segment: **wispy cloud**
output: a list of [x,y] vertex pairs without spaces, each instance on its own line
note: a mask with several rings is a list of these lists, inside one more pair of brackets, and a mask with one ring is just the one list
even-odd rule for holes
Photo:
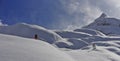
[[58,20],[56,19],[60,20],[57,22],[60,26],[61,27],[65,28],[66,29],[73,29],[78,27],[79,28],[82,26],[87,24],[91,22],[101,14],[101,10],[100,9],[96,7],[91,5],[91,3],[87,0],[68,0],[70,1],[66,0],[61,0],[61,4],[62,3],[66,13],[66,15],[62,14],[64,15],[59,15],[61,16],[55,19]]

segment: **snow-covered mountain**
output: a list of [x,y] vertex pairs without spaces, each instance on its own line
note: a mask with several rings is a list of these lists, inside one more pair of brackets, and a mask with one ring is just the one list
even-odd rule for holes
[[[118,19],[113,18],[109,18],[104,14],[103,13],[100,17],[95,20],[95,22],[91,23],[91,24],[80,29],[70,30],[71,31],[57,30],[49,30],[44,28],[40,26],[23,23],[21,23],[13,25],[4,26],[0,26],[0,60],[3,61],[120,61],[120,36],[120,32],[118,32],[120,26],[119,23],[120,23]],[[38,35],[38,39],[36,40],[34,39],[34,35],[36,34]],[[93,42],[96,46],[96,48],[94,51],[93,48]],[[113,36],[108,36],[110,35],[115,35]],[[5,35],[6,34],[8,35]]]
[[107,17],[107,15],[103,13],[103,14],[92,23],[87,26],[83,27],[84,28],[94,29],[100,31],[105,34],[108,35],[120,35],[120,31],[119,33],[120,29],[120,19],[112,18]]

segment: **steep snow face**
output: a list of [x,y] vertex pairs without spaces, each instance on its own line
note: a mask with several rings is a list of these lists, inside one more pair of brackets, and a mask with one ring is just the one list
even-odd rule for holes
[[17,24],[9,26],[0,26],[0,33],[5,34],[14,35],[24,37],[30,38],[34,38],[34,35],[37,34],[39,39],[47,42],[52,44],[53,43],[56,41],[61,40],[62,40],[62,38],[54,32],[50,30],[48,30],[42,27],[36,25],[32,25],[24,23],[19,23],[21,24]]
[[83,27],[84,28],[94,29],[102,32],[107,35],[120,35],[120,32],[117,31],[120,31],[120,20],[118,19],[105,17],[107,16],[104,14],[103,14],[98,18],[94,21],[94,22],[87,26]]
[[76,61],[73,59],[68,55],[61,51],[60,51],[54,47],[52,46],[48,43],[44,42],[40,40],[36,40],[30,39],[19,37],[8,35],[6,35],[0,34],[0,61]]

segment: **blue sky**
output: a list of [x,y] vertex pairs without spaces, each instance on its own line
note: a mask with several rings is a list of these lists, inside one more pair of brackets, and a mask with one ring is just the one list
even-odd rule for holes
[[80,28],[82,26],[86,25],[90,23],[96,18],[103,12],[104,12],[108,15],[114,17],[120,18],[120,14],[116,14],[119,13],[120,13],[120,5],[119,0],[109,0],[109,2],[105,0],[73,0],[0,0],[0,18],[2,21],[2,23],[9,24],[9,25],[23,22],[32,24],[36,24],[42,26],[46,28],[53,29],[66,29]]
[[[55,22],[55,17],[57,13],[60,13],[59,8],[58,10],[58,6],[60,9],[59,2],[55,1],[55,2],[52,0],[3,0],[1,1],[0,10],[0,17],[3,21],[1,22],[9,24],[13,24],[17,23],[22,22],[30,23],[40,25],[45,27],[50,28],[51,25],[54,20]],[[61,11],[62,13],[62,10]]]

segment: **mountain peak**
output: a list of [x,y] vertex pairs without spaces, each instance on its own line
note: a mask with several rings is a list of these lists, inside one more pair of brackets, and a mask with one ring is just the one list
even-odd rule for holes
[[99,18],[106,18],[108,16],[104,13],[102,13]]

